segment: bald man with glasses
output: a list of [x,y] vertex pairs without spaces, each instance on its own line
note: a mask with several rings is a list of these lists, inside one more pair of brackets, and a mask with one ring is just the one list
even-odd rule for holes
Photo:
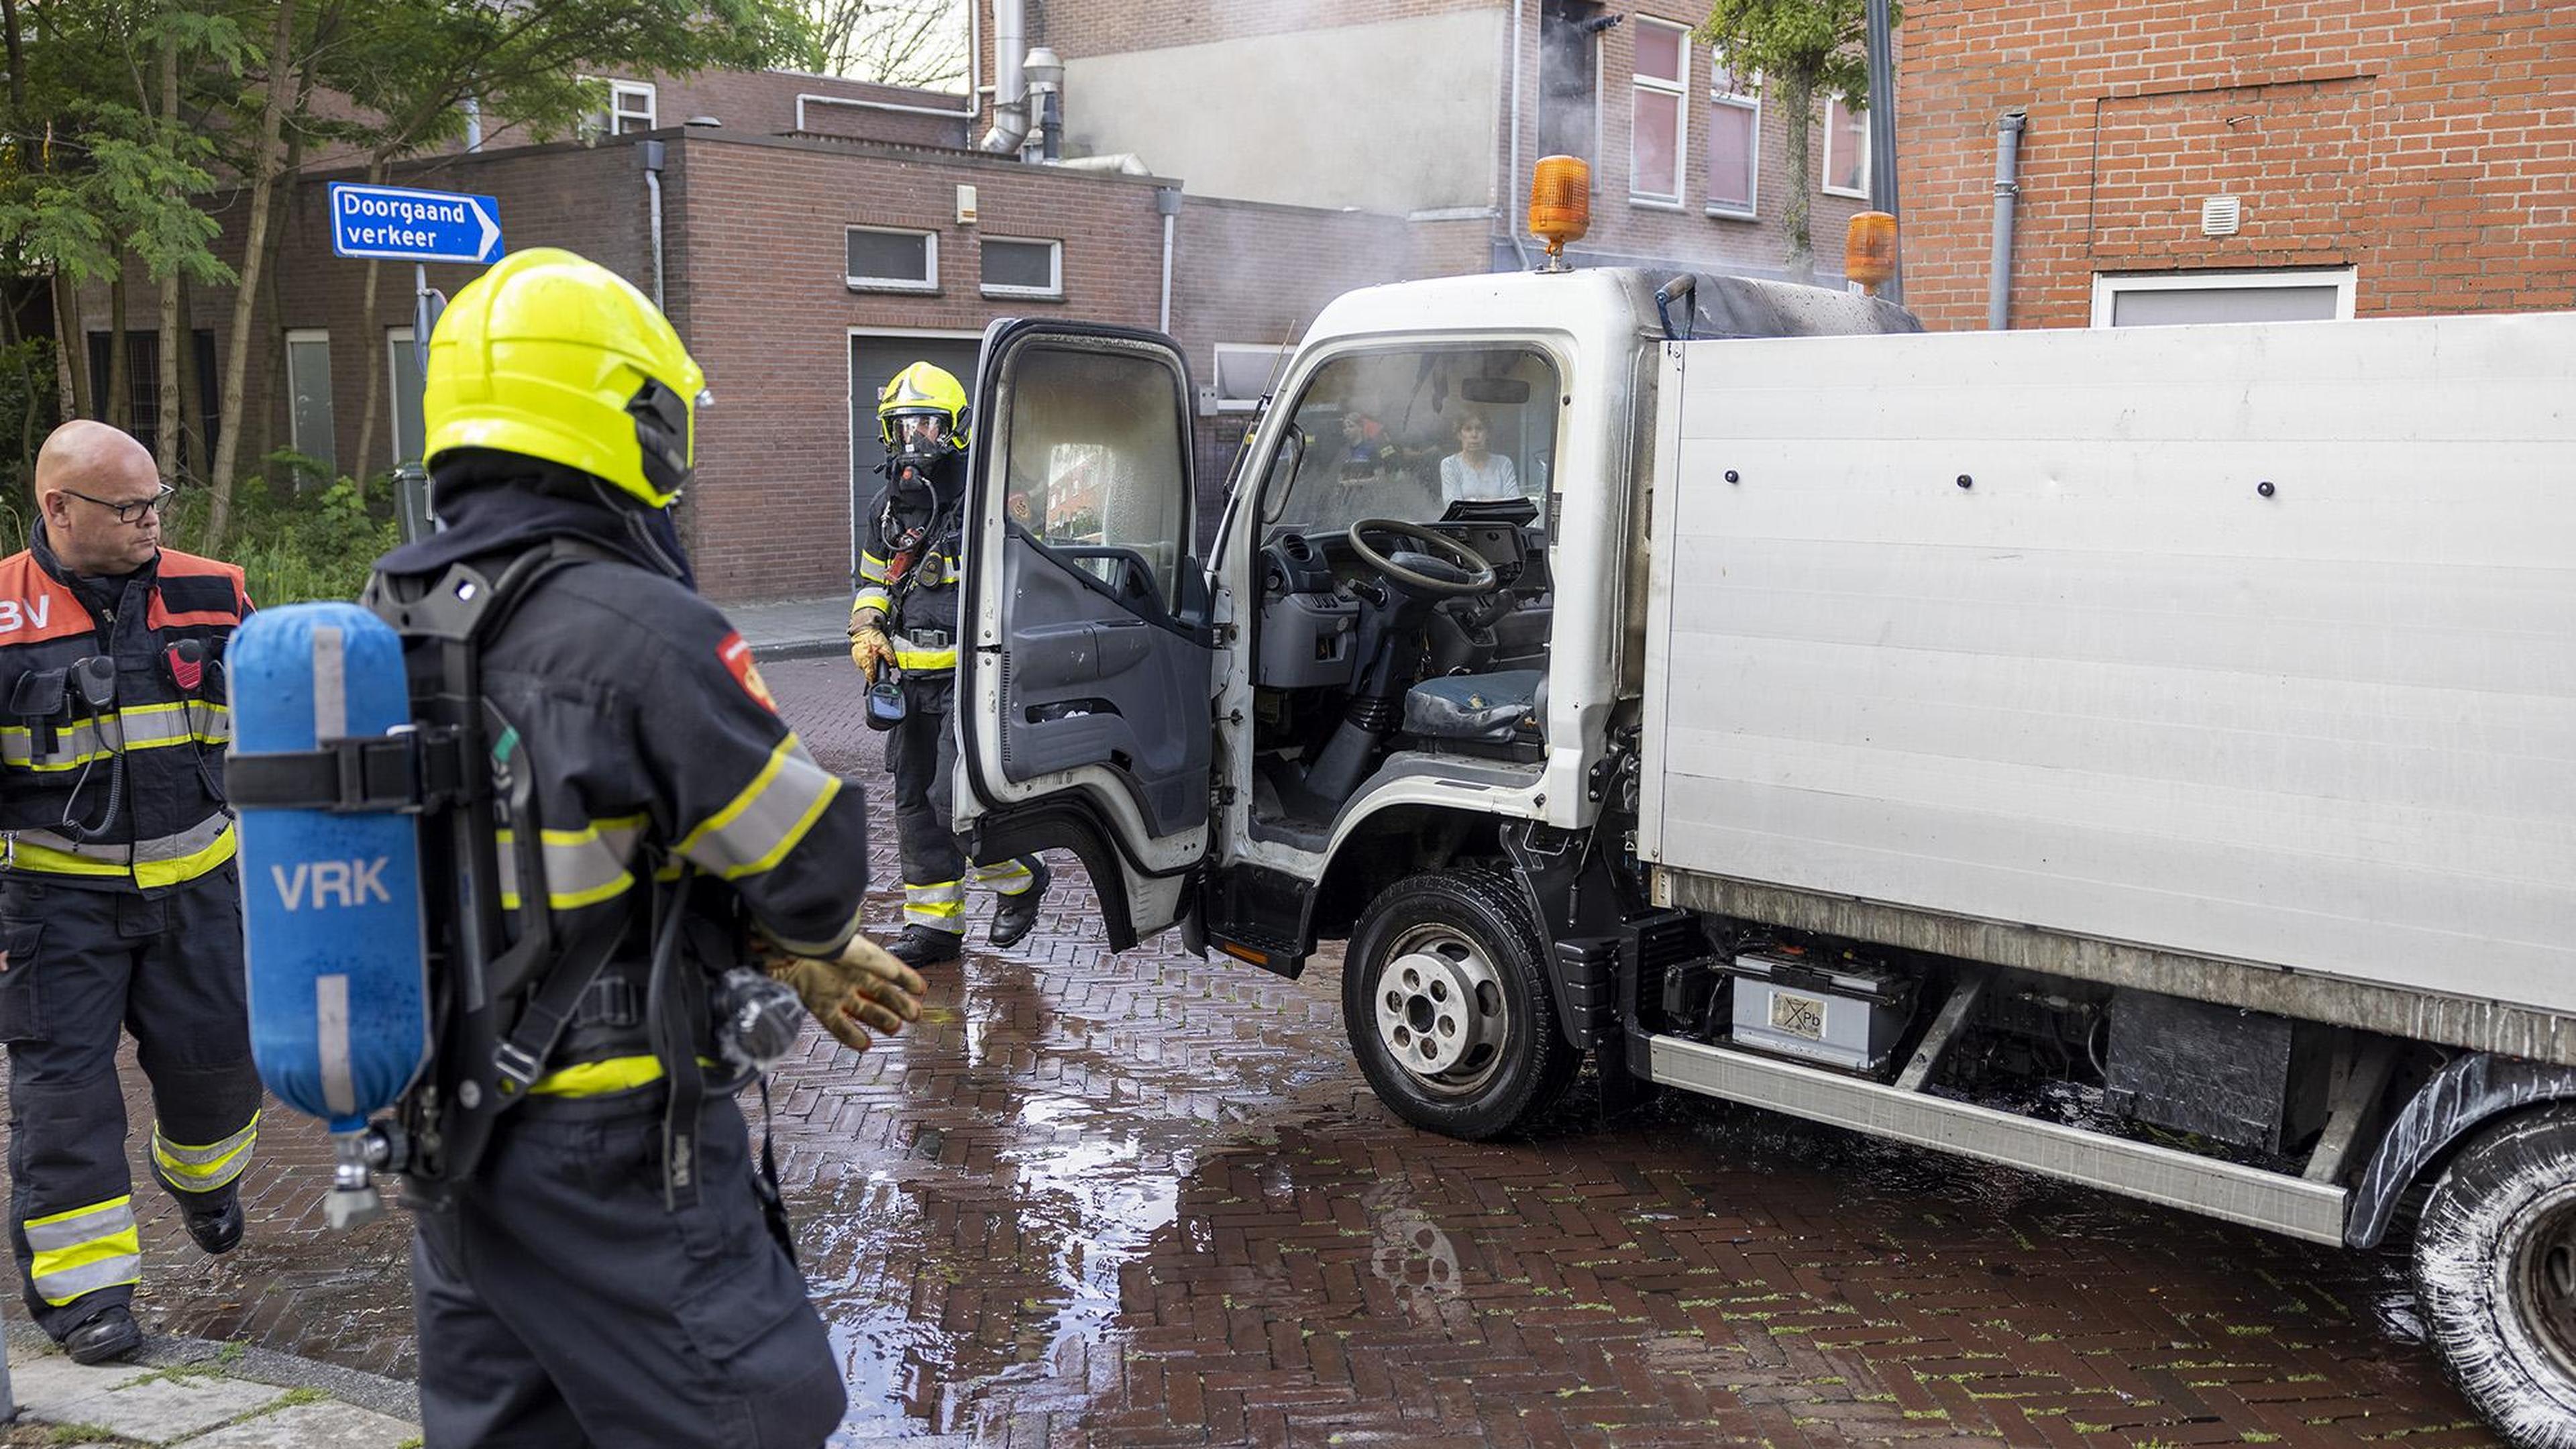
[[231,734],[222,658],[230,633],[250,611],[241,569],[160,546],[167,487],[136,439],[101,423],[75,420],[51,433],[38,456],[34,485],[40,512],[27,549],[0,561],[0,1039],[10,1058],[11,1239],[32,1317],[80,1363],[127,1356],[143,1339],[129,1306],[142,1265],[125,1145],[129,1125],[115,1061],[121,1031],[131,1030],[153,1096],[152,1175],[179,1203],[188,1233],[206,1253],[229,1252],[243,1234],[237,1183],[252,1154],[261,1095],[249,1048],[233,826],[222,789],[223,749]]

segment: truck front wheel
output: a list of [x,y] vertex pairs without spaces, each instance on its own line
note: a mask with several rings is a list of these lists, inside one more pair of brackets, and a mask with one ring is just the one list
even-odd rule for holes
[[2474,1408],[2524,1449],[2576,1449],[2576,1110],[2552,1108],[2525,1113],[2489,1129],[2460,1151],[2434,1185],[2419,1223],[2414,1250],[2416,1286],[2433,1342],[2449,1375]]
[[1471,1140],[1489,1139],[1531,1119],[1563,1094],[1579,1061],[1559,1029],[1545,968],[1546,947],[1518,888],[1498,871],[1456,870],[1407,878],[1385,891],[1360,919],[1351,939],[1343,980],[1344,1023],[1358,1061],[1377,1096],[1406,1121],[1435,1132]]

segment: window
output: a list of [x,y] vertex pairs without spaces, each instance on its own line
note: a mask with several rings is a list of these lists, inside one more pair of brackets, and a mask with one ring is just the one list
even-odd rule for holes
[[1011,362],[1004,447],[1007,516],[1061,560],[1115,589],[1150,593],[1166,612],[1177,608],[1188,518],[1188,483],[1179,442],[1189,434],[1178,382],[1164,354],[1061,350],[1040,342]]
[[1217,412],[1247,412],[1256,408],[1273,383],[1288,348],[1270,344],[1215,344],[1213,374]]
[[296,452],[319,461],[325,479],[336,474],[336,439],[328,330],[295,329],[286,334],[291,446]]
[[987,236],[981,244],[982,292],[987,296],[1063,297],[1061,241],[1000,238]]
[[[157,452],[160,399],[159,374],[159,332],[155,329],[128,329],[125,429],[149,451]],[[203,451],[198,456],[210,460],[219,438],[217,365],[212,330],[194,330],[187,355],[192,355],[196,371],[197,414],[183,417],[183,435],[202,432],[189,446]],[[113,365],[111,333],[103,329],[88,333],[90,369],[94,415],[103,421],[115,417],[108,391]],[[190,466],[188,451],[182,451],[181,466]],[[184,410],[187,392],[183,386],[182,405]]]
[[1640,17],[1636,20],[1632,110],[1630,190],[1632,199],[1678,205],[1682,197],[1682,177],[1685,170],[1689,41],[1685,27]]
[[847,283],[851,288],[871,290],[932,291],[937,289],[937,233],[866,227],[847,228]]
[[1552,473],[1557,371],[1546,355],[1524,347],[1461,347],[1377,352],[1338,357],[1318,370],[1304,389],[1263,488],[1261,517],[1265,541],[1279,532],[1342,531],[1361,518],[1382,517],[1418,522],[1439,520],[1454,500],[1544,496]]
[[1842,97],[1831,97],[1827,101],[1823,169],[1823,190],[1830,194],[1868,199],[1870,187],[1868,121],[1864,112],[1849,105]]
[[2291,270],[2256,272],[2179,272],[2137,276],[2096,276],[2093,326],[2102,327],[2338,319],[2354,316],[2356,273],[2350,270]]
[[1720,53],[1711,51],[1710,116],[1705,205],[1710,214],[1748,219],[1755,215],[1761,124],[1758,77],[1740,72]]
[[648,82],[612,81],[606,134],[614,136],[655,129],[657,122],[657,95],[655,85]]
[[1544,0],[1540,16],[1537,132],[1540,155],[1568,154],[1597,164],[1599,93],[1599,32],[1606,27],[1601,5],[1583,0]]
[[392,461],[395,466],[422,461],[424,434],[422,405],[423,375],[411,325],[386,329],[388,378],[392,401]]

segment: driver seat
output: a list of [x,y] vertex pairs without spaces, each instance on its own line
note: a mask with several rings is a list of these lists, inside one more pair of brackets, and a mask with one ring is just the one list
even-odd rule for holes
[[1402,727],[1406,733],[1457,752],[1520,760],[1537,758],[1543,746],[1547,674],[1539,668],[1437,677],[1415,684],[1404,697]]

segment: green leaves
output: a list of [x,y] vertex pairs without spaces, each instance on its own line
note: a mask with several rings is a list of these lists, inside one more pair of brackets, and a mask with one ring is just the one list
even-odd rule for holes
[[[1774,78],[1799,77],[1809,91],[1843,95],[1856,110],[1866,102],[1868,70],[1862,48],[1866,39],[1867,0],[1714,0],[1708,18],[1695,32],[1700,40],[1722,50],[1739,70]],[[1891,5],[1891,24],[1901,20],[1901,5]]]

